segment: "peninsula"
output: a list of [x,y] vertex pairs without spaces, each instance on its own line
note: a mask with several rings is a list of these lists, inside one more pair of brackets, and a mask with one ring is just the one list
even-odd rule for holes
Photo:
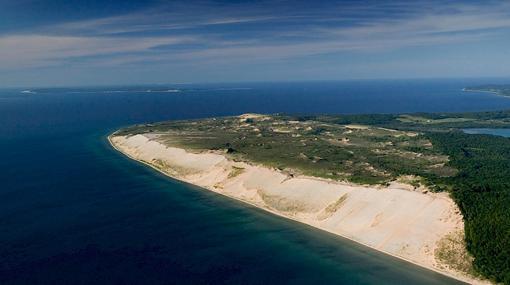
[[464,88],[463,91],[472,92],[482,92],[493,93],[497,95],[504,96],[510,96],[510,85],[499,85],[493,84],[491,85],[483,85],[471,87]]
[[277,214],[348,238],[370,247],[470,283],[484,283],[482,276],[498,282],[510,280],[509,223],[510,190],[506,187],[510,181],[510,155],[510,140],[494,136],[464,134],[463,128],[510,128],[510,112],[487,113],[317,116],[263,115],[256,114],[183,121],[172,121],[132,126],[117,131],[108,137],[113,147],[126,155],[178,180],[188,182]]

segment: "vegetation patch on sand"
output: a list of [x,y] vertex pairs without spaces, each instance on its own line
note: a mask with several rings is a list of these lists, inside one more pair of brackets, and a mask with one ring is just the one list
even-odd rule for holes
[[474,276],[480,275],[474,270],[473,263],[474,258],[467,252],[464,237],[463,231],[456,231],[447,235],[440,240],[437,245],[437,249],[435,250],[435,254],[436,258],[440,261],[439,266],[448,266],[452,269]]
[[236,177],[244,172],[245,169],[241,167],[239,167],[233,166],[232,169],[228,175],[228,178],[232,178]]
[[334,213],[338,211],[346,200],[348,196],[347,192],[346,194],[342,195],[338,200],[328,206],[323,212],[319,214],[318,218],[319,220],[323,220],[328,218],[331,217]]

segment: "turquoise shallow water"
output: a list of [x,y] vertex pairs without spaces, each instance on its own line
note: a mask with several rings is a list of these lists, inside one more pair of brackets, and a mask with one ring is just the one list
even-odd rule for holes
[[239,114],[247,112],[343,113],[427,111],[449,111],[510,108],[510,99],[484,94],[459,92],[461,88],[478,82],[450,81],[365,82],[176,86],[181,92],[166,93],[146,92],[142,89],[131,89],[127,92],[114,92],[110,89],[78,89],[38,90],[33,94],[21,93],[17,90],[2,90],[0,97],[0,284],[267,284],[456,284],[456,281],[341,238],[273,215],[193,186],[175,181],[119,154],[108,145],[105,136],[122,126],[142,122]]

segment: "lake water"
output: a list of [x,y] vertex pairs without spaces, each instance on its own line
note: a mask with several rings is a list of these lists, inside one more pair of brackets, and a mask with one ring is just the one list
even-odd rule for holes
[[[247,112],[272,113],[385,113],[392,112],[492,110],[510,108],[510,99],[486,93],[460,92],[461,88],[487,82],[480,80],[429,81],[376,81],[243,84],[185,85],[128,88],[60,89],[34,89],[35,93],[20,93],[23,89],[1,90],[0,96],[0,284],[201,284],[205,283],[282,284],[456,284],[456,281],[324,232],[277,217],[257,209],[187,184],[175,181],[123,156],[111,149],[106,140],[107,135],[120,127],[132,124],[171,119],[182,119],[241,114]],[[148,92],[149,89],[166,90],[177,89],[181,92]]]
[[510,137],[510,129],[506,129],[488,128],[469,128],[467,129],[463,129],[464,132],[468,134],[482,134],[499,136],[506,137]]

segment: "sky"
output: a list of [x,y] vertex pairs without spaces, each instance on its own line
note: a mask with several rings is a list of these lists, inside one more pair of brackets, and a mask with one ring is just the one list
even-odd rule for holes
[[118,0],[0,0],[0,87],[17,86],[55,86],[224,82],[327,80],[425,78],[510,77],[510,1],[342,1],[228,0],[146,1]]

